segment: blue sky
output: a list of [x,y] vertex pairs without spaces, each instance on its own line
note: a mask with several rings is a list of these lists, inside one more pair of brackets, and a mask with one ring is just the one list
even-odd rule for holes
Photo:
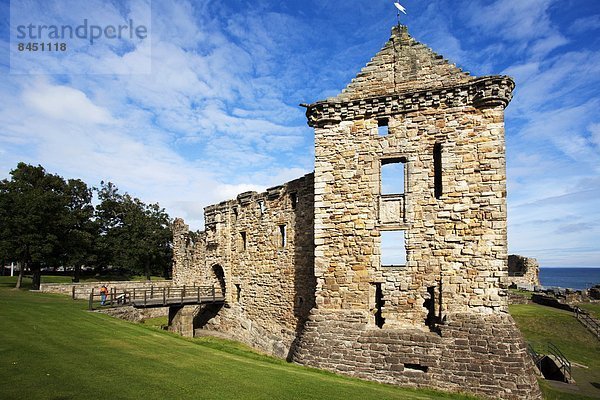
[[[147,202],[160,202],[172,216],[181,216],[194,228],[202,227],[202,207],[233,197],[244,190],[260,190],[306,174],[313,169],[313,134],[299,105],[336,95],[387,40],[396,17],[393,0],[213,1],[154,1],[151,6],[150,38],[132,43],[96,43],[89,54],[82,47],[67,54],[59,64],[44,63],[45,68],[56,67],[60,73],[15,74],[22,64],[10,66],[10,6],[6,0],[0,2],[0,178],[6,177],[19,161],[40,165],[67,178],[80,177],[93,186],[108,180]],[[516,80],[515,98],[506,111],[508,178],[509,252],[538,258],[543,266],[600,266],[600,20],[599,0],[403,0],[409,14],[401,18],[413,36],[474,75],[508,74]],[[76,21],[113,21],[133,16],[139,19],[148,3],[142,0],[120,1],[90,0],[66,7],[67,1],[20,0],[39,18]]]

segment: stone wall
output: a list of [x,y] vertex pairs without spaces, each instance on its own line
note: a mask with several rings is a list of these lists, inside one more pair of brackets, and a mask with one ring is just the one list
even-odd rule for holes
[[[490,97],[484,102],[476,102],[467,94],[476,90],[466,86],[455,88],[445,75],[440,75],[436,87],[446,88],[413,94],[400,93],[398,98],[412,98],[410,109],[398,108],[394,97],[327,101],[329,112],[322,111],[323,102],[308,107],[309,122],[315,127],[315,223],[317,302],[320,307],[335,309],[364,309],[366,305],[374,306],[373,284],[383,285],[385,304],[383,314],[387,324],[398,326],[424,325],[428,311],[423,303],[433,299],[439,320],[448,312],[476,311],[486,313],[506,310],[506,293],[500,289],[499,280],[506,275],[506,203],[503,110],[514,84],[506,77],[492,77],[498,86],[497,98]],[[396,224],[382,223],[379,217],[379,200],[382,194],[381,165],[399,159],[405,164],[404,191],[405,213]],[[381,231],[400,230],[405,233],[407,260],[406,265],[396,268],[381,266],[380,239]],[[415,47],[415,41],[402,29],[395,29],[391,40],[396,48]],[[387,55],[388,44],[370,63],[383,71],[395,66]],[[440,150],[441,190],[436,194],[434,156],[436,144]],[[427,56],[437,59],[434,53],[420,45],[415,62]],[[388,135],[379,136],[378,127],[383,120],[388,126]],[[436,70],[419,72],[430,81],[436,77]],[[471,78],[474,86],[482,79]],[[331,109],[340,111],[334,117]]]
[[518,255],[508,255],[508,275],[505,282],[508,286],[513,285],[538,286],[540,285],[539,276],[539,265],[536,259],[525,257]]
[[[338,97],[306,105],[309,125],[315,128],[315,173],[311,175],[261,194],[244,192],[237,199],[205,208],[206,231],[191,235],[181,220],[176,223],[174,278],[178,284],[218,281],[226,288],[227,303],[222,308],[206,307],[195,310],[194,325],[225,333],[265,351],[305,364],[357,377],[394,384],[466,391],[496,399],[537,399],[541,396],[523,340],[507,310],[507,294],[501,285],[507,274],[506,193],[504,110],[512,98],[513,80],[504,76],[473,78],[409,36],[405,27],[394,27],[390,40]],[[381,237],[391,230],[403,234],[406,261],[399,265],[383,265]],[[388,192],[389,182],[382,181],[382,167],[391,164],[402,165],[401,185]],[[288,242],[282,247],[280,226],[287,226]],[[291,207],[289,193],[298,192],[297,207]]]
[[149,318],[155,318],[168,316],[169,312],[169,307],[136,308],[131,306],[123,306],[125,307],[103,308],[96,311],[102,313],[118,318],[132,322],[140,323]]
[[[458,311],[480,307],[489,310],[504,309],[503,292],[498,286],[499,279],[506,274],[505,176],[503,156],[504,146],[501,108],[482,111],[470,107],[429,112],[425,110],[388,117],[390,134],[381,138],[377,134],[377,119],[344,121],[339,124],[315,129],[317,153],[315,169],[316,203],[315,218],[317,303],[327,308],[359,309],[374,301],[373,284],[381,283],[386,296],[384,316],[389,324],[402,325],[424,322],[427,312],[423,304],[430,296],[427,288],[434,287],[444,300],[437,305],[442,314],[449,310]],[[378,200],[380,192],[380,171],[382,162],[394,158],[405,158],[405,190],[406,208],[404,221],[395,226],[381,225],[378,220]],[[380,232],[385,230],[403,230],[406,238],[407,264],[398,268],[381,266]],[[434,198],[433,146],[441,142],[444,191],[439,199]]]
[[[340,96],[307,106],[308,121],[315,129],[315,275],[317,279],[316,304],[293,358],[298,362],[382,382],[456,390],[460,389],[495,398],[540,398],[540,394],[522,338],[507,312],[507,295],[501,284],[507,269],[505,144],[503,114],[515,83],[503,76],[475,78],[461,72],[409,36],[404,27],[395,27],[389,42],[368,64],[370,80],[359,76]],[[406,263],[398,266],[383,266],[381,236],[385,231],[402,231],[405,239]],[[388,195],[383,192],[382,166],[397,162],[404,163],[404,187],[395,192],[397,216],[389,216]]]
[[[195,328],[209,329],[229,334],[233,338],[250,344],[272,354],[286,357],[314,302],[315,291],[313,221],[314,199],[313,174],[270,189],[263,193],[249,192],[241,194],[236,199],[205,208],[205,231],[191,234],[181,219],[176,221],[174,242],[175,264],[173,274],[176,284],[203,284],[212,283],[221,285],[225,288],[226,306],[215,312],[211,307],[199,308],[194,319]],[[215,318],[205,318],[214,314]]]
[[442,390],[470,392],[492,399],[532,399],[541,398],[531,362],[522,338],[511,317],[503,313],[485,315],[469,313],[454,315],[452,320],[440,326],[439,333],[427,332],[420,329],[376,329],[369,325],[370,314],[355,310],[315,310],[302,335],[302,345],[294,357],[298,362],[350,376],[391,384],[416,387],[435,387]]

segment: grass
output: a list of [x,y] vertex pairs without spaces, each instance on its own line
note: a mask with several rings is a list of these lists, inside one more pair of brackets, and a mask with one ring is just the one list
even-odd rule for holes
[[146,318],[141,322],[147,326],[153,327],[157,328],[162,329],[163,326],[167,326],[168,324],[168,317],[166,316],[162,316],[160,317]]
[[531,298],[532,292],[520,289],[512,288],[510,288],[508,289],[511,294],[516,295],[520,297],[529,298],[527,299]]
[[79,399],[83,398],[146,399],[346,399],[374,400],[389,399],[467,399],[471,397],[425,390],[405,389],[352,379],[295,365],[256,353],[241,344],[211,338],[187,339],[157,329],[155,324],[133,324],[98,313],[86,312],[86,302],[75,302],[64,296],[9,289],[4,279],[0,281],[0,377],[0,399]]
[[525,338],[538,352],[547,354],[546,346],[549,341],[555,344],[567,357],[570,361],[588,367],[586,368],[573,366],[573,376],[579,389],[579,393],[565,393],[547,382],[542,382],[541,386],[546,399],[558,399],[562,400],[573,399],[600,398],[600,342],[590,333],[584,327],[570,312],[534,304],[509,306],[510,312]]

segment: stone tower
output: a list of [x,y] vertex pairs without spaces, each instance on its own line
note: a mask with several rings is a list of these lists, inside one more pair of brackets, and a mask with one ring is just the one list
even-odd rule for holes
[[[504,109],[510,101],[514,82],[507,76],[472,77],[412,38],[404,26],[396,26],[387,44],[337,97],[307,105],[308,122],[315,130],[315,248],[316,304],[302,334],[295,360],[301,363],[383,382],[469,391],[495,398],[536,398],[540,396],[523,340],[507,311],[506,293],[499,284],[506,275],[507,255]],[[402,254],[397,263],[386,263],[384,237],[389,237]]]
[[464,391],[494,399],[537,399],[541,397],[526,346],[507,309],[507,296],[501,285],[507,274],[506,197],[504,110],[511,99],[514,82],[506,76],[472,77],[412,38],[404,26],[396,26],[384,47],[337,97],[307,105],[308,124],[315,129],[315,173],[259,193],[249,192],[205,209],[205,231],[192,234],[182,220],[176,220],[174,232],[174,283],[220,286],[227,301],[219,307],[181,307],[170,310],[171,328],[189,335],[200,329],[215,331],[270,353],[304,364],[370,380],[394,384]]

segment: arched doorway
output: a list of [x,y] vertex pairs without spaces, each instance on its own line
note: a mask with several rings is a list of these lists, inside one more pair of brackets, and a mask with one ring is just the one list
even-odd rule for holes
[[220,288],[221,291],[223,296],[225,296],[226,288],[225,278],[225,274],[223,269],[220,265],[216,264],[212,266],[213,277],[213,281],[215,286],[215,288]]
[[[196,315],[193,321],[193,325],[194,329],[204,329],[208,324],[210,330],[210,321],[217,315],[224,305],[223,303],[217,303],[215,304],[205,304],[200,306]],[[217,295],[220,295],[219,290],[225,297],[226,288],[225,273],[223,268],[220,264],[215,264],[210,269],[212,272],[212,284],[215,289]]]

